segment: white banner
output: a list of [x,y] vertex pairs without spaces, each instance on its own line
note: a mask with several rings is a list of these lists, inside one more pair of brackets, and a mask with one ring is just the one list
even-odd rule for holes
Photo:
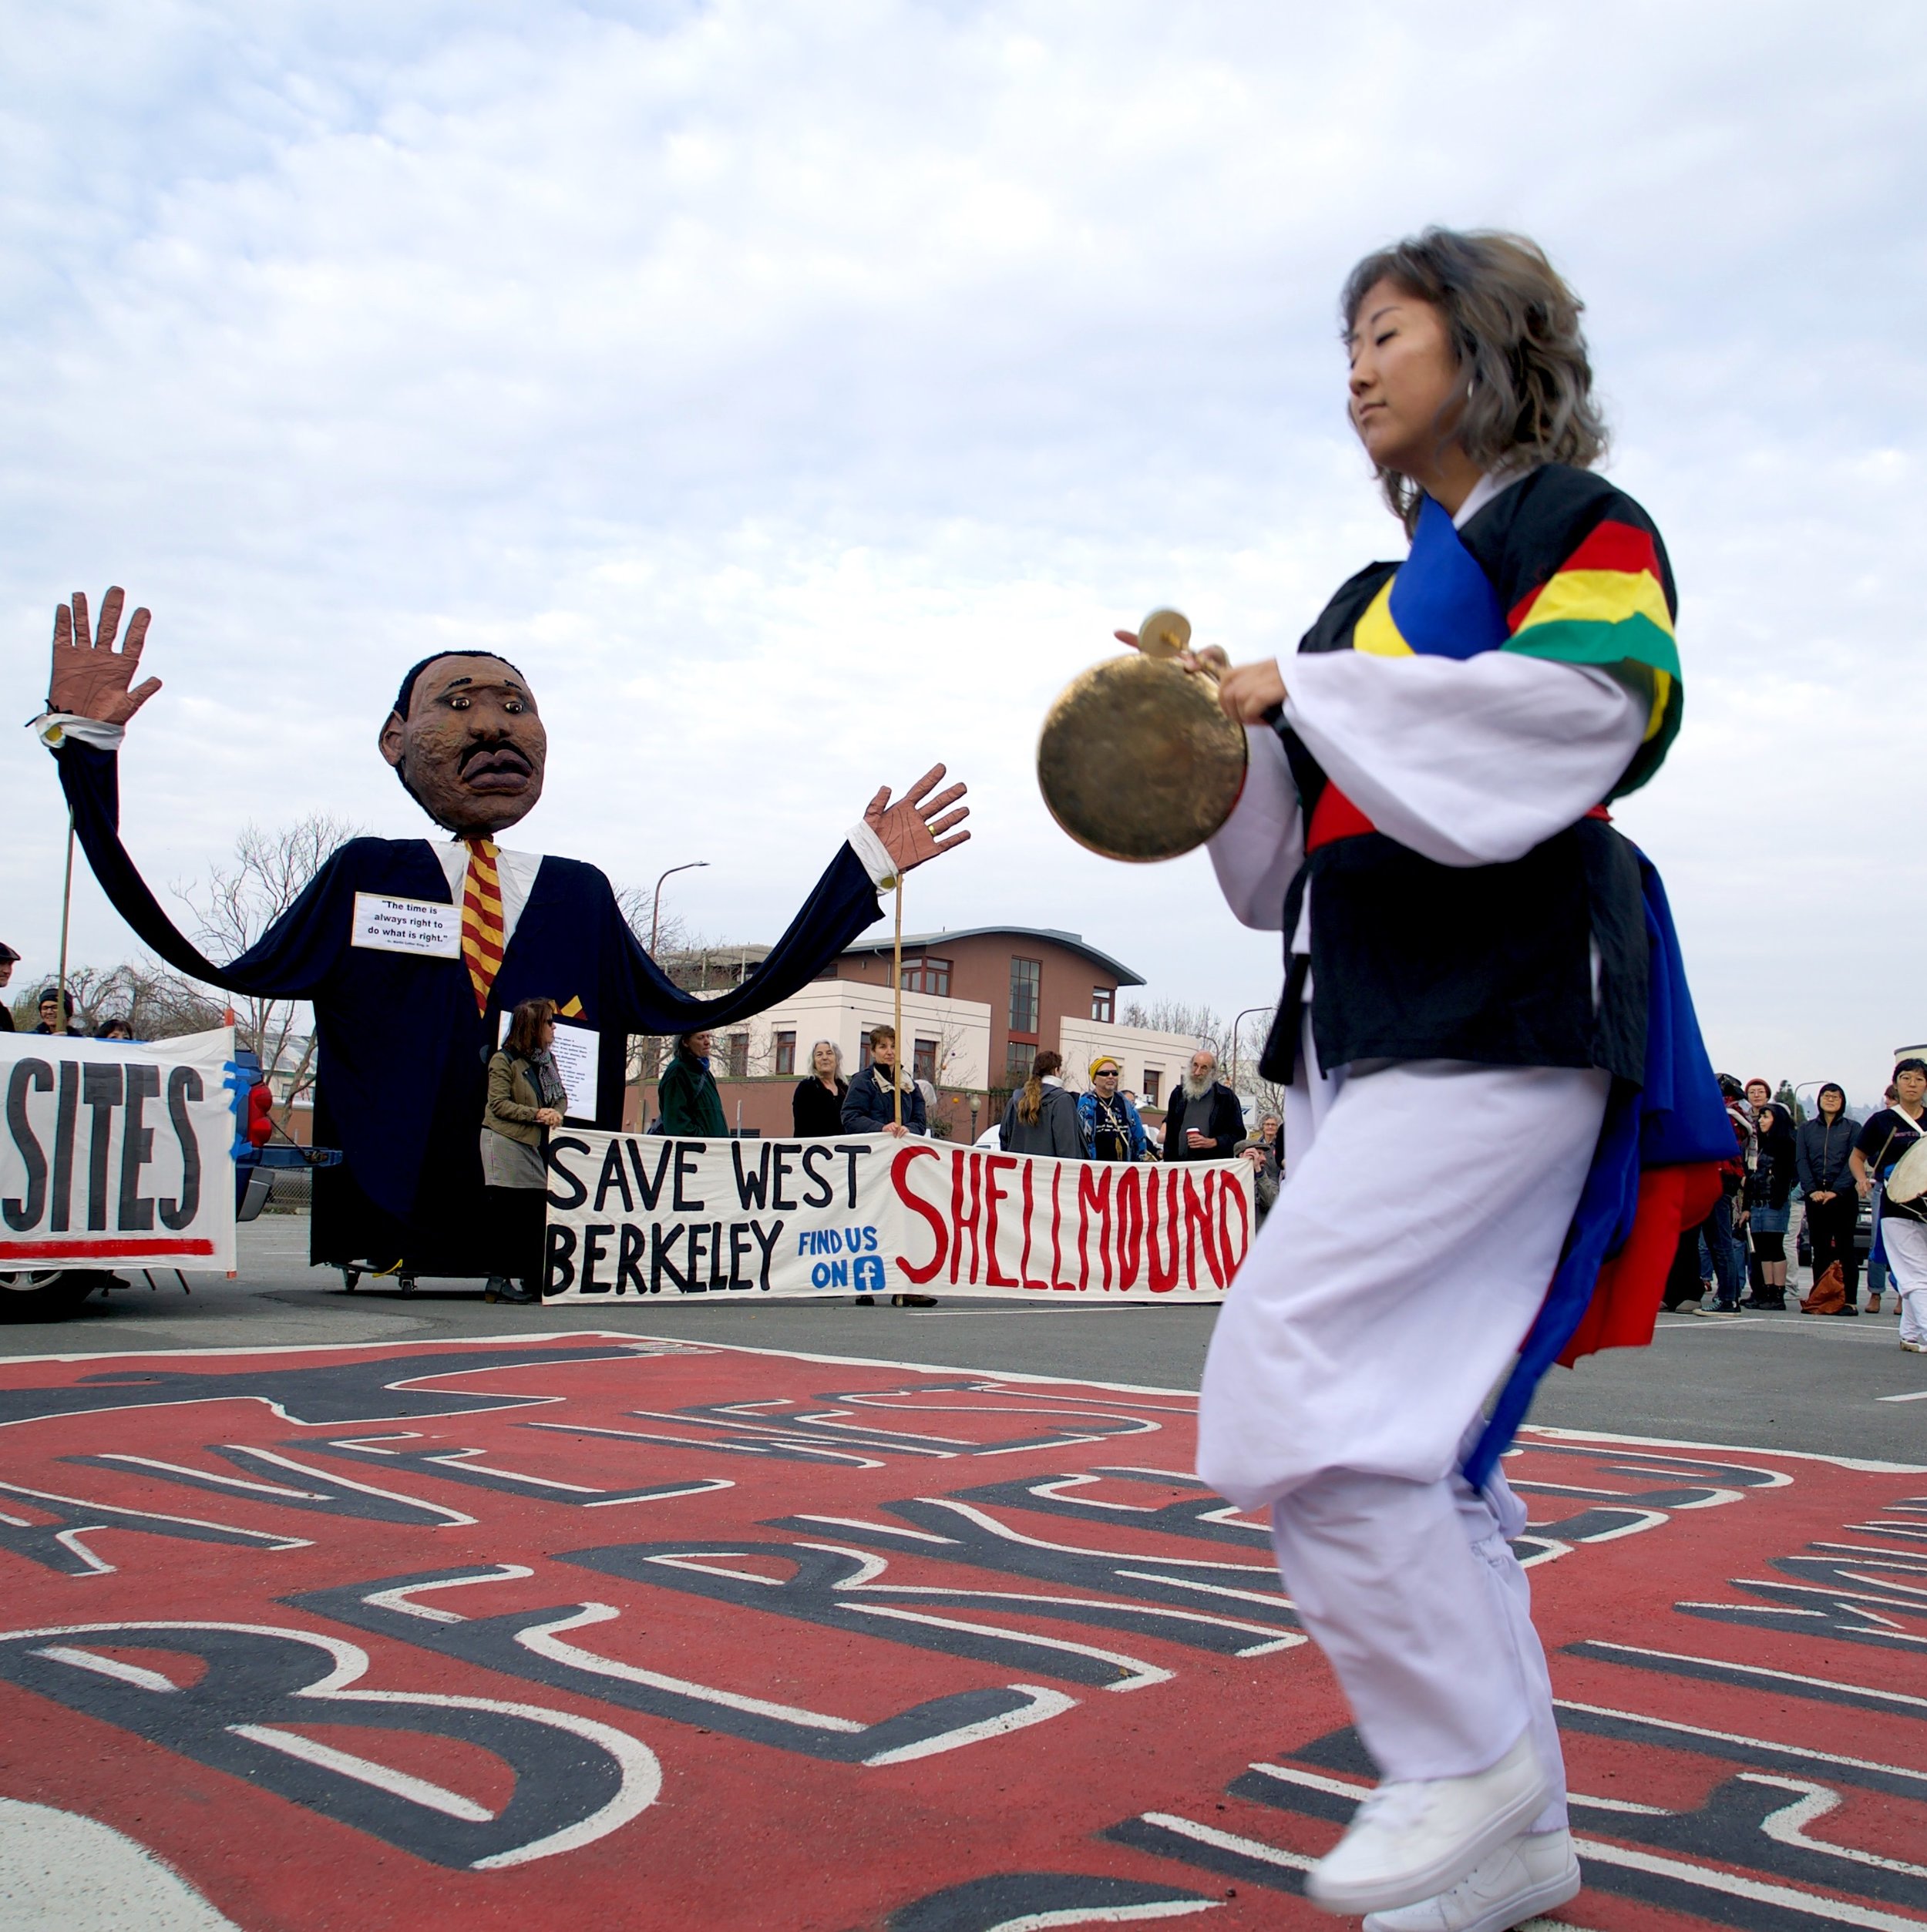
[[12,1271],[123,1264],[225,1272],[234,1268],[236,1118],[228,1073],[234,1051],[232,1029],[225,1028],[150,1044],[22,1033],[0,1034],[0,1269]]
[[1220,1301],[1253,1237],[1251,1170],[1245,1161],[1129,1166],[1005,1154],[925,1139],[856,1136],[837,1141],[702,1141],[572,1130],[551,1136],[546,1292],[550,1299],[711,1293],[800,1299],[904,1292],[993,1297],[1071,1296],[1091,1301]]

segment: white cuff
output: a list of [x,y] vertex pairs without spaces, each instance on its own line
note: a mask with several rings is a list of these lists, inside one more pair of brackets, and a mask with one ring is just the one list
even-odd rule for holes
[[92,718],[49,711],[32,722],[30,727],[51,751],[68,738],[106,751],[117,751],[125,736],[125,726]]
[[879,891],[893,889],[897,883],[896,864],[885,845],[866,822],[859,821],[846,835],[847,842],[864,866]]

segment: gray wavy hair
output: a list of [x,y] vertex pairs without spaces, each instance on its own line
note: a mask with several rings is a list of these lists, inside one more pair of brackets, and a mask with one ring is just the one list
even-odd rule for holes
[[833,1057],[835,1077],[841,1078],[843,1067],[843,1057],[840,1047],[835,1041],[823,1038],[813,1043],[809,1053],[808,1069],[813,1076],[816,1071],[816,1053],[824,1047],[829,1047]]
[[[1364,257],[1347,277],[1340,301],[1342,334],[1349,338],[1364,297],[1384,279],[1441,311],[1469,381],[1465,399],[1454,422],[1441,425],[1441,439],[1455,439],[1483,469],[1557,462],[1589,469],[1606,453],[1609,431],[1592,393],[1592,371],[1580,321],[1583,304],[1530,238],[1499,230],[1457,231],[1434,227]],[[1376,473],[1387,503],[1410,532],[1415,526],[1423,492],[1408,477],[1381,467]]]

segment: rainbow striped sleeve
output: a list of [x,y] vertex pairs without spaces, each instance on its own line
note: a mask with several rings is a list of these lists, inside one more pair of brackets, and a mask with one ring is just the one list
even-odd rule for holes
[[1545,580],[1518,601],[1507,614],[1507,649],[1540,657],[1607,670],[1647,701],[1650,711],[1643,745],[1615,795],[1636,788],[1656,770],[1679,727],[1682,705],[1679,658],[1665,570],[1652,532],[1610,515],[1596,525]]

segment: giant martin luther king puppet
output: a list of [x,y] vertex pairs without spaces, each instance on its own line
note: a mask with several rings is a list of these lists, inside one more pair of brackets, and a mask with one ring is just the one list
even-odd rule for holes
[[[493,1271],[478,1238],[483,1223],[478,1134],[498,1016],[529,996],[553,997],[571,1022],[598,1035],[597,1126],[619,1127],[628,1035],[674,1033],[725,1024],[772,1006],[801,987],[879,915],[877,891],[898,874],[965,840],[961,785],[936,792],[945,768],[935,766],[896,804],[880,789],[789,928],[750,981],[718,999],[697,1000],[676,988],[630,932],[604,874],[581,862],[497,848],[493,839],[533,809],[541,795],[548,743],[528,681],[503,658],[479,653],[440,653],[409,670],[379,734],[378,748],[406,791],[452,840],[356,838],[337,850],[294,905],[247,952],[225,965],[209,961],[178,932],[136,869],[118,835],[117,749],[127,722],[160,684],[136,679],[150,613],[137,609],[116,649],[124,593],[109,589],[92,637],[83,595],[56,612],[49,711],[39,728],[55,754],[82,847],[109,900],[146,946],[183,973],[239,993],[312,1002],[318,1040],[314,1138],[345,1152],[341,1167],[317,1171],[310,1257],[316,1265],[401,1266],[409,1272],[477,1275]],[[380,901],[414,902],[380,919]]]

